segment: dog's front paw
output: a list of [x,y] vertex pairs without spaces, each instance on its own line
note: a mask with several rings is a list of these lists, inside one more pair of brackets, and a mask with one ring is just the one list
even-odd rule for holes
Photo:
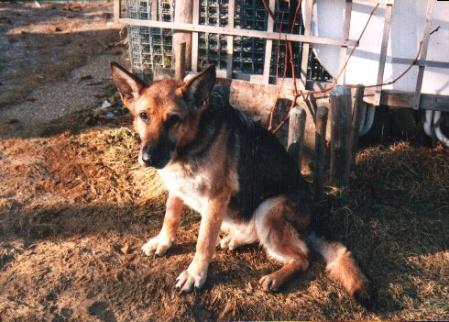
[[173,243],[169,238],[165,238],[164,236],[159,235],[149,240],[143,245],[141,249],[145,255],[150,256],[155,255],[160,256],[164,255],[167,251],[172,245]]
[[192,262],[187,270],[183,271],[176,280],[176,288],[180,290],[180,292],[190,292],[193,288],[200,289],[204,284],[206,280],[207,276],[207,265],[196,265]]

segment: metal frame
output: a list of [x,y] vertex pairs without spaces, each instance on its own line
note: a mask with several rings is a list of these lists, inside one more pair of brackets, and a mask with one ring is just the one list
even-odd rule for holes
[[356,42],[352,40],[345,40],[323,37],[299,35],[284,33],[260,31],[245,29],[239,29],[227,27],[218,27],[195,24],[194,23],[190,24],[177,22],[169,22],[148,20],[144,20],[124,18],[120,18],[120,22],[127,25],[169,29],[179,31],[202,32],[214,33],[232,36],[236,36],[251,37],[274,40],[280,39],[293,42],[299,42],[311,44],[320,44],[352,47],[356,46]]
[[[314,44],[320,44],[340,46],[346,48],[355,46],[357,42],[347,39],[339,39],[311,36],[311,29],[313,0],[307,0],[308,25],[305,27],[304,34],[292,33],[281,33],[276,31],[273,19],[266,13],[266,17],[261,20],[262,25],[255,18],[247,23],[248,26],[263,28],[265,30],[244,29],[244,26],[235,26],[234,21],[238,19],[243,21],[236,21],[241,25],[245,25],[245,18],[238,14],[244,9],[264,11],[258,6],[262,5],[256,1],[237,2],[233,0],[227,0],[228,12],[227,25],[220,25],[219,20],[215,26],[207,25],[207,21],[201,23],[201,12],[207,4],[208,0],[186,0],[192,2],[193,16],[192,23],[185,23],[177,21],[158,21],[152,16],[146,20],[119,17],[120,10],[115,8],[120,6],[120,0],[115,0],[114,5],[115,20],[126,25],[131,29],[137,27],[145,27],[153,29],[192,32],[192,42],[191,69],[195,72],[199,71],[198,60],[200,55],[199,50],[204,50],[204,40],[199,39],[204,32],[206,39],[206,47],[210,47],[207,42],[208,34],[214,34],[218,41],[224,36],[226,40],[226,68],[221,70],[219,67],[217,73],[219,77],[247,80],[259,84],[270,84],[273,80],[273,67],[275,49],[272,41],[292,41],[297,46],[302,46],[300,61],[297,83],[298,88],[304,89],[308,73],[312,75],[311,62],[310,46]],[[254,41],[265,41],[261,61],[251,58],[253,69],[237,68],[236,63],[243,64],[247,59],[243,57],[237,58],[235,54],[246,55],[239,52],[240,44],[249,45],[255,46]],[[269,5],[271,10],[278,13],[276,0],[269,0]],[[239,8],[241,3],[248,4],[249,8]],[[219,57],[218,65],[223,60]],[[287,76],[287,80],[292,80]]]
[[[273,65],[274,40],[289,41],[302,44],[303,48],[300,68],[301,72],[298,78],[298,88],[304,88],[306,79],[305,75],[310,68],[310,63],[306,58],[306,54],[314,44],[321,44],[341,47],[340,66],[344,63],[348,50],[358,45],[355,41],[348,39],[352,6],[352,0],[346,0],[344,25],[341,39],[311,36],[309,23],[305,25],[304,34],[282,33],[276,31],[272,19],[268,16],[267,27],[265,31],[238,28],[234,27],[234,14],[228,15],[228,22],[226,26],[213,26],[200,24],[200,0],[183,0],[193,2],[193,19],[192,23],[171,22],[154,20],[154,15],[148,20],[120,18],[120,10],[121,0],[114,0],[114,10],[115,20],[132,28],[132,26],[169,29],[173,31],[183,31],[192,32],[192,71],[198,71],[198,33],[213,33],[225,36],[227,42],[226,53],[227,69],[218,71],[218,77],[246,80],[256,84],[270,84],[271,68],[267,67]],[[407,107],[427,109],[437,109],[448,110],[447,104],[449,97],[438,95],[420,94],[422,75],[426,66],[449,68],[449,62],[429,62],[425,60],[429,31],[426,27],[422,53],[418,61],[414,62],[410,59],[393,58],[392,61],[403,64],[412,63],[420,67],[416,94],[383,89],[366,89],[364,100],[368,103],[374,105],[384,104],[394,107]],[[254,37],[266,40],[265,57],[263,62],[264,70],[262,75],[247,74],[233,71],[232,66],[233,57],[235,50],[233,41],[237,37]],[[378,79],[381,83],[386,60],[386,54],[391,23],[394,0],[387,0],[385,14],[385,24],[382,45],[382,50],[379,61]],[[306,0],[306,21],[312,21],[312,11],[313,0]],[[428,0],[428,11],[426,15],[426,23],[429,25],[431,12],[429,8],[433,7],[435,0]],[[228,0],[228,8],[234,12],[236,5],[236,0]],[[276,0],[268,0],[270,9],[274,11],[277,4]],[[319,82],[314,82],[308,87],[319,88],[323,85]],[[292,87],[292,79],[286,79],[285,84]],[[337,82],[344,83],[344,73]]]

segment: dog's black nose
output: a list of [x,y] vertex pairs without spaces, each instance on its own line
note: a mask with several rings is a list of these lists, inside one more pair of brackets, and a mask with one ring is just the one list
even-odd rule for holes
[[142,148],[141,155],[141,160],[144,166],[149,167],[153,167],[159,169],[163,168],[169,161],[170,157],[170,154],[164,151],[162,151],[158,150],[153,147],[146,146]]
[[143,151],[142,154],[142,160],[146,165],[150,165],[151,163],[151,156],[149,152],[147,151]]

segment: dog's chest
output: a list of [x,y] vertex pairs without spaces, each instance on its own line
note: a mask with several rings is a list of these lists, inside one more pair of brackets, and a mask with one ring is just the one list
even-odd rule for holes
[[202,214],[206,210],[209,198],[207,193],[210,191],[211,183],[210,176],[206,173],[190,173],[180,168],[171,166],[158,171],[168,190],[182,199],[186,205]]

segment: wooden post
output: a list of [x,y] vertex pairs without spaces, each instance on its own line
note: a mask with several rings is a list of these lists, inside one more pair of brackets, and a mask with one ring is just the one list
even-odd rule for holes
[[[175,15],[174,19],[175,23],[192,23],[193,5],[193,0],[184,0],[182,1],[177,1],[175,7]],[[191,63],[192,41],[192,32],[182,32],[176,31],[173,35],[172,44],[173,42],[173,48],[177,48],[178,45],[182,43],[186,43],[186,58],[185,56],[186,67],[189,71],[191,68]]]
[[358,145],[358,141],[360,124],[364,102],[363,101],[364,93],[365,89],[363,85],[357,85],[355,93],[352,113],[351,134],[351,140],[352,154],[354,158]]
[[159,1],[155,0],[153,1],[151,1],[151,20],[157,21],[158,19],[158,9]]
[[119,23],[121,10],[121,0],[114,0],[113,3],[113,9],[114,23]]
[[[228,79],[232,79],[233,65],[233,56],[234,46],[233,42],[234,38],[233,36],[227,36],[227,61],[226,66],[227,64],[226,76]],[[229,0],[228,5],[228,27],[230,28],[234,28],[235,3],[235,0]]]
[[300,170],[301,168],[302,150],[304,138],[305,124],[306,118],[306,114],[303,108],[295,107],[290,110],[289,115],[288,143],[288,153],[292,156],[299,167]]
[[[198,32],[193,32],[192,35],[192,41],[191,62],[191,68],[192,72],[197,72],[198,70],[198,54],[199,40],[199,36]],[[193,24],[198,25],[199,23],[199,15],[200,7],[199,0],[193,0],[193,10],[192,14],[193,18],[192,17]]]
[[174,47],[175,65],[175,79],[179,80],[183,80],[185,76],[186,62],[186,43],[184,42],[179,44],[178,44]]
[[340,188],[345,188],[349,182],[349,176],[351,157],[350,132],[351,128],[351,93],[349,88],[344,86],[338,85],[331,91],[330,96],[331,118],[331,138],[330,161],[330,184]]
[[314,167],[314,197],[317,201],[321,196],[323,192],[324,175],[325,171],[326,155],[326,131],[328,115],[328,108],[320,106],[318,107],[316,112],[315,127],[315,144]]

